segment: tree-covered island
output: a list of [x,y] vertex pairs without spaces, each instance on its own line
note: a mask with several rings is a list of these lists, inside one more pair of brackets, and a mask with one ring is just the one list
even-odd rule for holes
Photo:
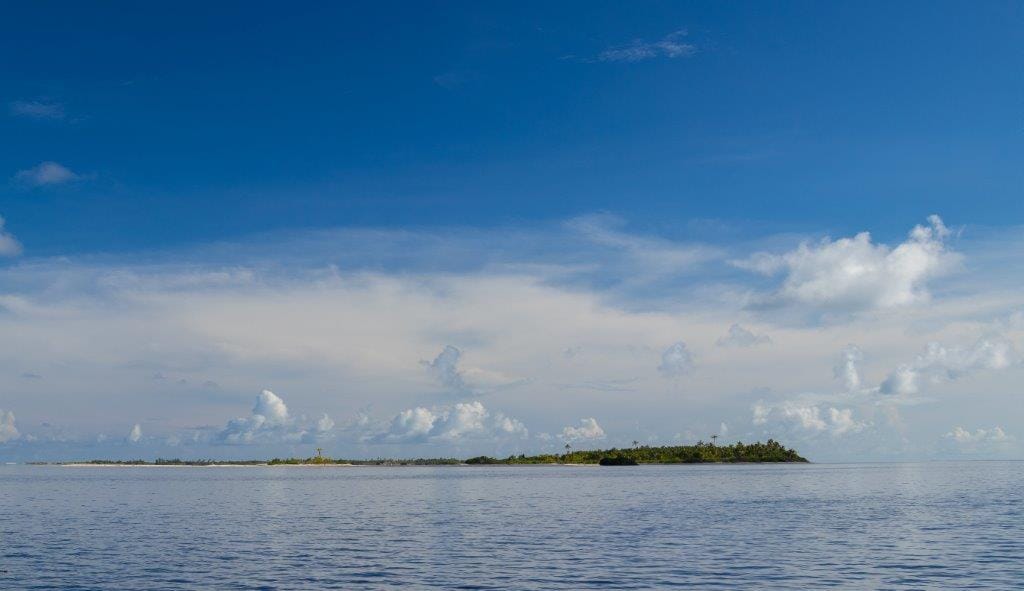
[[266,461],[262,460],[222,461],[207,459],[196,460],[160,459],[151,462],[142,460],[93,460],[73,464],[134,466],[144,465],[167,466],[211,466],[224,465],[247,466],[258,465],[281,466],[293,465],[332,466],[426,466],[449,465],[607,465],[726,463],[802,463],[808,461],[793,450],[772,439],[764,443],[716,445],[712,443],[699,442],[693,445],[667,446],[640,446],[594,450],[574,450],[568,444],[564,454],[514,455],[503,458],[477,456],[462,460],[454,458],[377,459],[342,459],[325,456],[317,449],[317,455],[305,458],[276,458]]

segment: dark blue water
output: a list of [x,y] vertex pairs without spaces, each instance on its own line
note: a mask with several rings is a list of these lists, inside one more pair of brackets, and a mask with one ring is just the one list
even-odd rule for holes
[[701,589],[1024,589],[1024,462],[976,462],[883,465],[562,467],[315,468],[89,468],[0,466],[0,575],[0,589],[590,589],[644,589],[678,587]]

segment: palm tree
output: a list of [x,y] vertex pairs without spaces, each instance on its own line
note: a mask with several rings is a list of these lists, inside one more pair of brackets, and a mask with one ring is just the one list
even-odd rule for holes
[[564,447],[565,447],[566,453],[566,458],[567,460],[571,450],[571,444],[567,442]]
[[718,435],[717,434],[713,434],[711,437],[712,441],[712,446],[716,446],[715,445],[717,442]]
[[634,448],[638,448],[639,447],[639,443],[637,440],[633,440],[632,444]]

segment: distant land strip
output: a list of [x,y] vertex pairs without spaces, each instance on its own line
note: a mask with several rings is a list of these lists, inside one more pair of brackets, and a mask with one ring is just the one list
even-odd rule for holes
[[93,460],[77,462],[29,462],[36,465],[94,466],[287,466],[291,465],[310,466],[418,466],[463,465],[600,465],[606,466],[652,464],[741,463],[805,463],[809,461],[793,450],[772,439],[764,443],[716,445],[702,442],[693,445],[671,446],[655,446],[637,445],[633,447],[598,450],[572,450],[570,445],[563,454],[511,455],[505,458],[478,456],[462,460],[455,458],[377,459],[336,459],[318,454],[307,458],[274,458],[269,460],[157,459],[153,461],[143,460]]

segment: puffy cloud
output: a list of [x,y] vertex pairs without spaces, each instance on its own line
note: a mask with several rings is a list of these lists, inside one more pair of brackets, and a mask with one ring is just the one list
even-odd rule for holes
[[334,425],[333,420],[325,414],[312,425],[303,424],[305,420],[298,420],[291,416],[285,402],[271,390],[263,390],[256,399],[251,415],[230,420],[214,437],[214,443],[234,444],[292,442],[311,442],[326,437]]
[[433,361],[420,361],[434,377],[445,390],[454,397],[461,398],[486,395],[495,390],[521,384],[525,380],[517,380],[497,372],[474,367],[462,367],[460,364],[463,354],[461,350],[451,345],[446,345]]
[[495,427],[499,432],[523,438],[529,437],[529,431],[521,421],[512,417],[508,417],[501,413],[495,413],[494,418],[494,423]]
[[1019,358],[1012,342],[1000,336],[993,336],[980,339],[969,348],[948,347],[936,342],[929,343],[923,352],[916,357],[913,362],[899,365],[881,384],[879,389],[882,394],[908,395],[917,393],[920,389],[922,380],[937,384],[956,380],[979,371],[1004,369],[1019,362]]
[[685,30],[679,30],[671,33],[660,40],[652,42],[641,40],[635,40],[629,44],[606,49],[598,55],[597,60],[604,62],[637,62],[659,57],[674,58],[691,56],[696,53],[697,49],[695,45],[682,41],[689,33]]
[[597,422],[595,418],[582,418],[578,427],[568,426],[564,428],[561,433],[561,438],[567,441],[576,441],[601,439],[605,438],[605,432]]
[[717,346],[730,347],[749,347],[761,344],[771,343],[771,339],[766,335],[760,335],[753,332],[734,322],[730,327],[727,334],[716,341]]
[[80,175],[75,173],[59,163],[51,161],[44,161],[34,167],[17,172],[14,179],[26,185],[37,187],[62,184],[81,179]]
[[137,423],[132,426],[126,438],[129,443],[137,443],[141,440],[142,436],[142,430],[140,424]]
[[834,376],[841,381],[846,391],[851,392],[858,390],[861,384],[861,379],[859,371],[859,364],[863,359],[863,353],[856,345],[850,344],[845,347],[841,353],[839,362],[834,368]]
[[733,262],[739,267],[767,275],[784,274],[784,280],[772,299],[852,312],[861,310],[902,306],[926,301],[931,297],[927,287],[928,281],[951,271],[961,258],[946,248],[945,239],[951,234],[938,215],[931,215],[926,226],[916,225],[909,234],[908,239],[894,248],[881,244],[874,244],[868,231],[852,237],[833,240],[826,238],[815,244],[805,242],[793,251],[782,254],[758,253],[746,260]]
[[335,421],[329,417],[325,412],[316,422],[316,428],[317,432],[322,433],[326,433],[332,430],[335,425]]
[[15,236],[5,229],[5,219],[0,215],[0,257],[12,257],[22,254],[22,246]]
[[777,422],[794,426],[800,430],[814,434],[826,432],[835,437],[859,432],[867,427],[867,423],[855,421],[852,409],[841,409],[833,407],[822,407],[815,405],[789,401],[776,405],[768,405],[761,401],[752,406],[752,424],[757,425],[764,425],[770,422]]
[[366,438],[370,441],[384,443],[409,443],[442,442],[454,443],[469,439],[492,439],[513,436],[523,438],[528,437],[528,431],[520,421],[500,413],[490,413],[480,401],[472,401],[451,406],[427,408],[418,407],[401,411],[390,422],[385,431],[373,434]]
[[829,420],[831,425],[832,433],[837,436],[850,432],[858,432],[864,428],[866,424],[857,422],[853,418],[852,409],[843,409],[829,408]]
[[20,434],[15,424],[15,416],[12,411],[5,411],[0,408],[0,443],[5,443],[19,438]]
[[256,404],[253,409],[253,414],[264,417],[266,424],[282,424],[289,419],[287,407],[282,399],[272,392],[268,390],[263,390],[257,398]]
[[819,408],[814,406],[805,406],[785,405],[781,410],[782,415],[787,418],[795,420],[804,430],[821,431],[827,429],[827,423],[821,417],[821,413]]
[[898,367],[886,377],[880,385],[879,391],[884,394],[907,395],[915,394],[919,391],[918,380],[918,371],[909,365],[903,364]]
[[462,354],[461,350],[451,345],[446,345],[433,361],[421,361],[423,365],[429,369],[442,386],[454,394],[462,396],[472,395],[472,391],[465,382],[462,371],[457,367]]
[[63,119],[65,115],[64,105],[55,102],[36,100],[38,101],[15,101],[10,104],[10,112],[12,115],[28,117],[39,119]]
[[953,428],[950,432],[946,433],[944,437],[952,440],[961,445],[967,445],[985,443],[1000,443],[1010,441],[1014,438],[1009,436],[1001,427],[997,426],[990,429],[984,429],[980,428],[971,432],[959,426]]
[[680,341],[672,345],[663,352],[661,364],[658,367],[658,371],[667,377],[678,377],[690,372],[693,368],[694,364],[693,357],[684,342]]

